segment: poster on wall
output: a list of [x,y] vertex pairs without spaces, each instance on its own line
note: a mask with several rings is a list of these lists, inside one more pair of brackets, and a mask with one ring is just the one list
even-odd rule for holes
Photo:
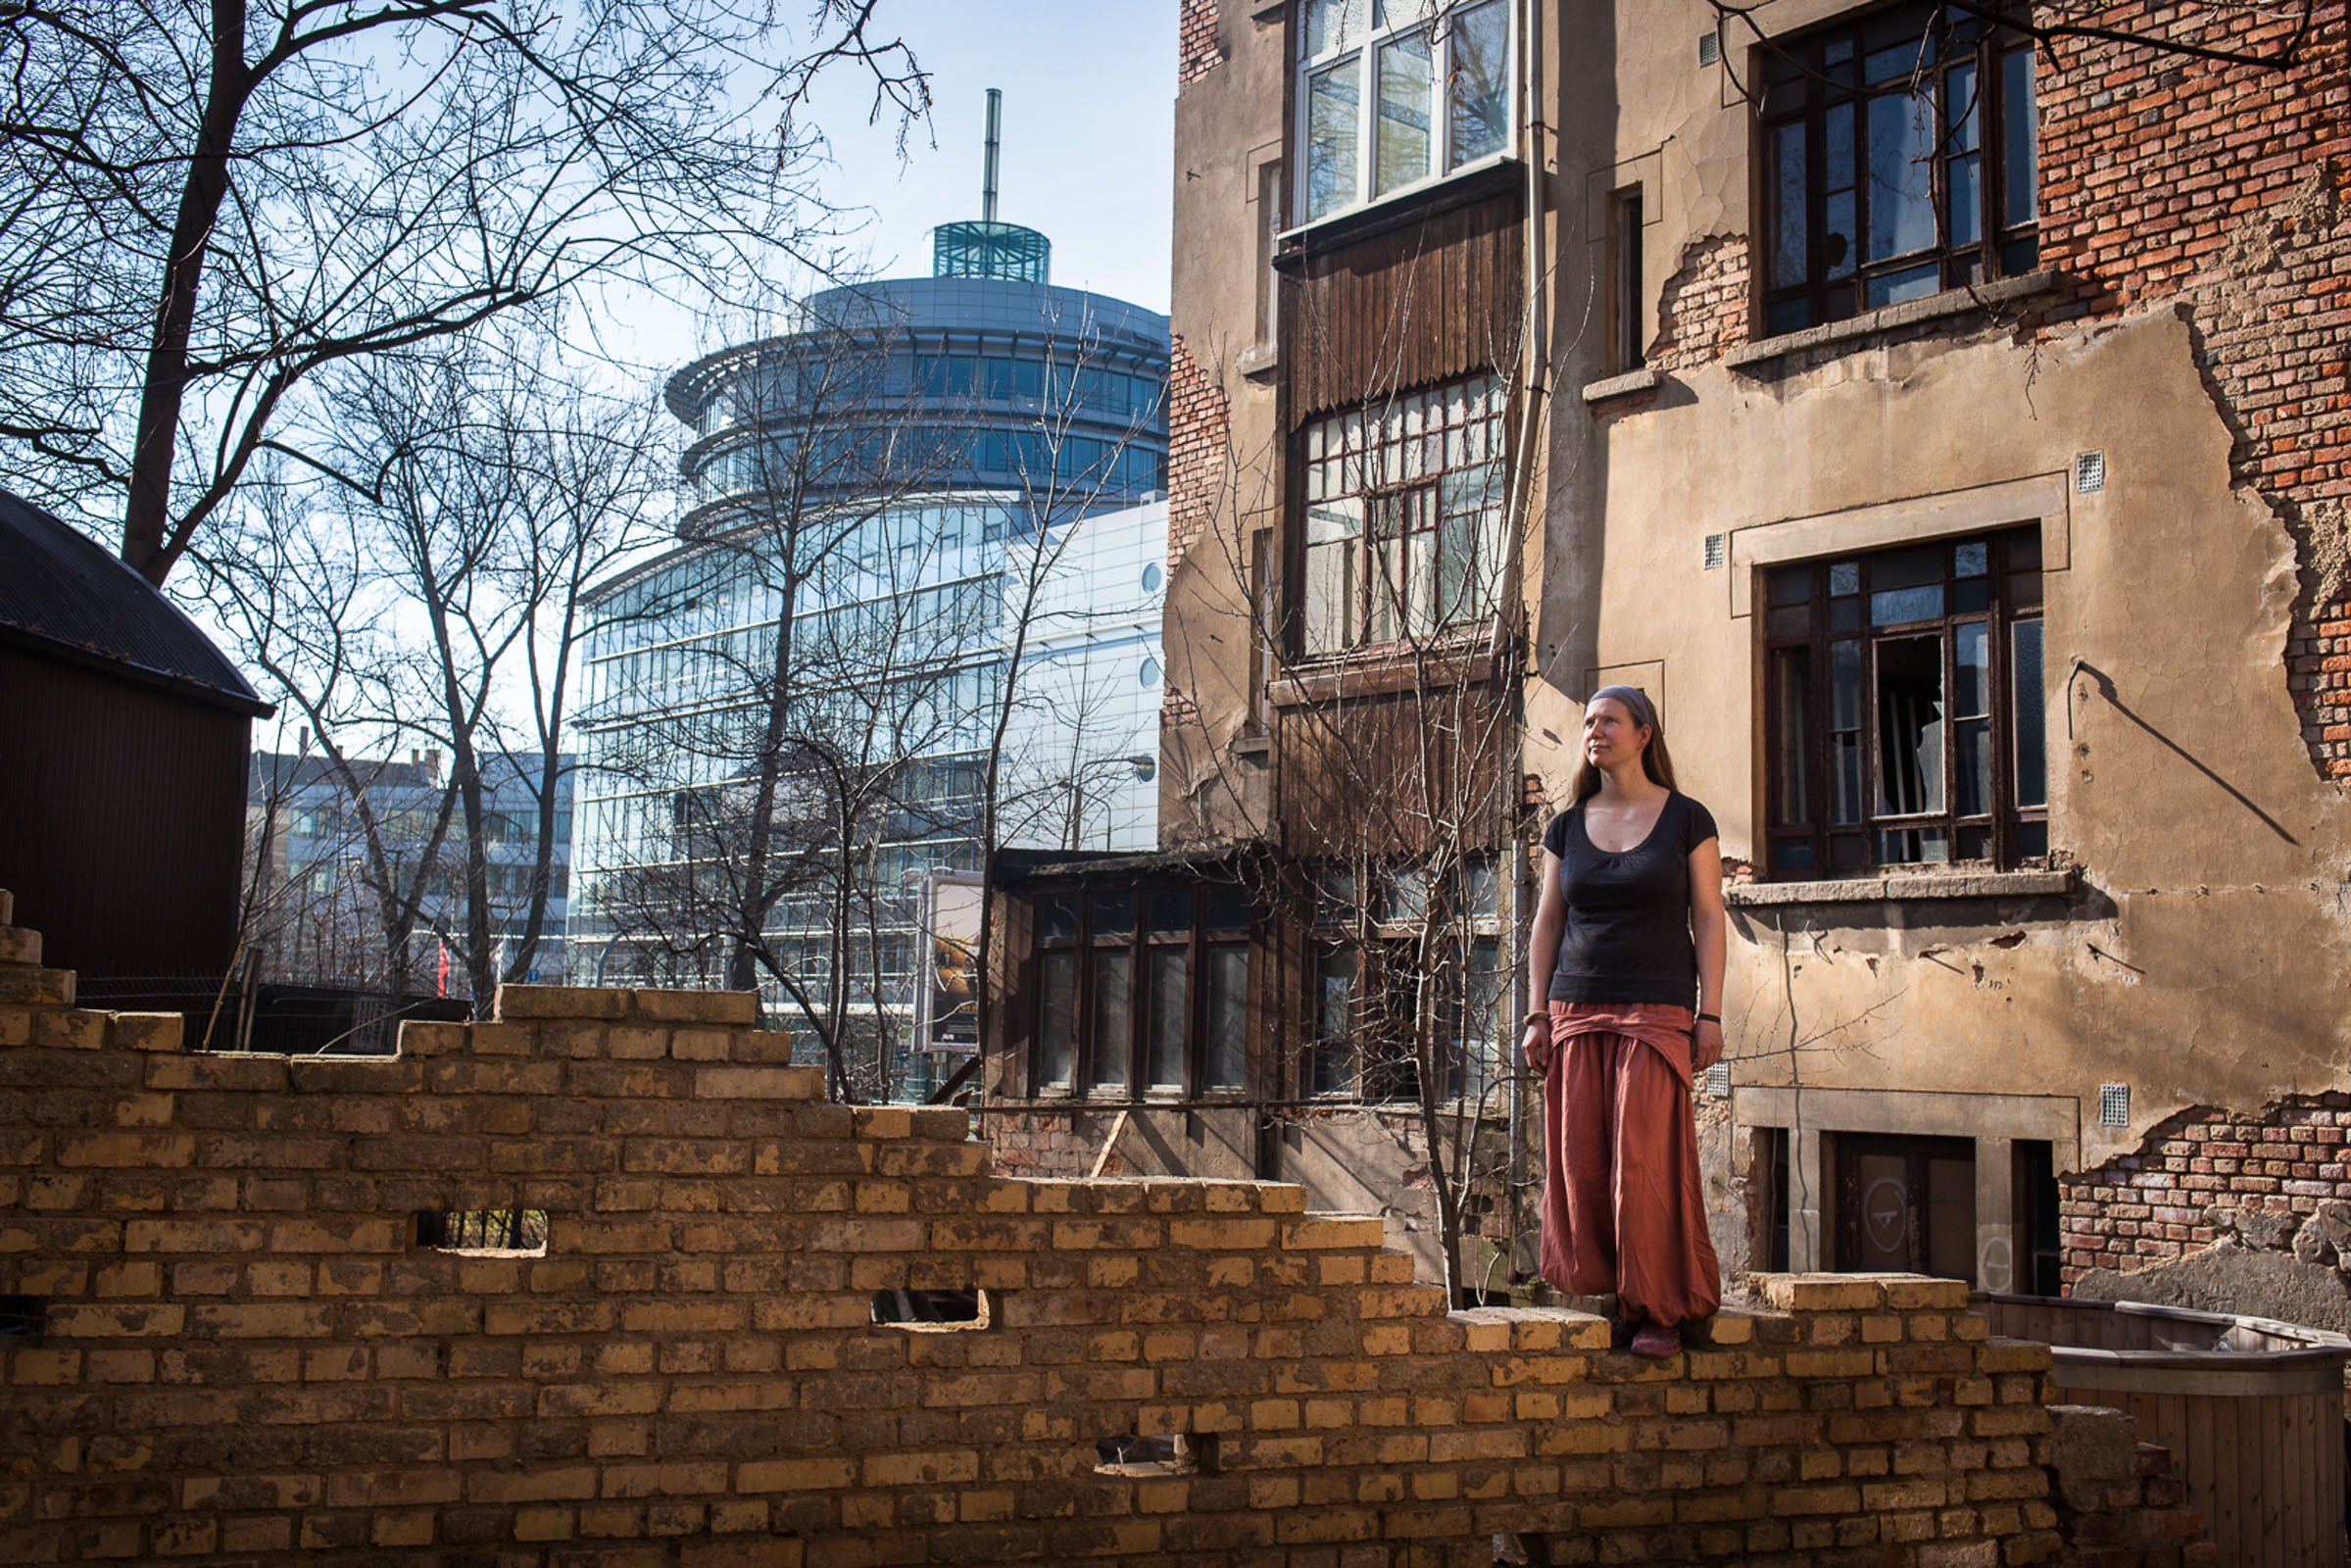
[[980,881],[976,876],[948,874],[926,877],[922,896],[922,937],[927,957],[917,1007],[915,1049],[932,1053],[970,1055],[978,1051],[977,967],[984,904]]

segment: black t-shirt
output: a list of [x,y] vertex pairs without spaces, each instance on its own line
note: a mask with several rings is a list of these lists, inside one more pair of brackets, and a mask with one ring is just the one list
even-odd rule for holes
[[1553,1001],[1625,1004],[1656,1003],[1694,1007],[1697,985],[1696,956],[1690,927],[1690,894],[1688,858],[1692,850],[1718,834],[1716,824],[1705,807],[1677,792],[1670,794],[1649,836],[1632,850],[1613,855],[1595,848],[1585,832],[1583,807],[1574,807],[1555,817],[1544,832],[1544,848],[1558,858],[1567,918],[1547,996]]

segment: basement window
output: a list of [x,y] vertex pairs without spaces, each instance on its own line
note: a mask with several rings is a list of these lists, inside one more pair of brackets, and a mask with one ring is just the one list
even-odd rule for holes
[[425,1211],[416,1215],[416,1245],[430,1250],[473,1255],[500,1256],[542,1256],[546,1254],[549,1224],[547,1211],[535,1209],[504,1208],[455,1211]]
[[894,1289],[875,1292],[870,1304],[871,1322],[878,1327],[900,1328],[922,1333],[980,1331],[990,1328],[993,1315],[989,1293],[975,1289],[938,1290]]

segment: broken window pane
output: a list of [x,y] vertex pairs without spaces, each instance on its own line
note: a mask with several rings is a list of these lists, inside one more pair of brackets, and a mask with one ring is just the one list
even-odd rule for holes
[[1884,639],[1876,645],[1876,701],[1879,738],[1878,815],[1908,815],[1943,810],[1942,748],[1946,699],[1940,636]]

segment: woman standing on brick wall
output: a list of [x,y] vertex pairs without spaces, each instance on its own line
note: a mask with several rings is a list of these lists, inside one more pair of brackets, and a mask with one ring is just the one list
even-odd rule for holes
[[1569,1294],[1614,1293],[1636,1353],[1665,1356],[1682,1348],[1678,1325],[1709,1316],[1720,1303],[1720,1267],[1708,1236],[1690,1102],[1691,1075],[1720,1059],[1725,923],[1717,828],[1706,807],[1678,792],[1658,716],[1644,694],[1631,687],[1610,685],[1589,700],[1571,803],[1545,829],[1543,888],[1530,939],[1531,1006],[1521,1050],[1544,1079],[1546,1177],[1540,1270],[1553,1287]]

